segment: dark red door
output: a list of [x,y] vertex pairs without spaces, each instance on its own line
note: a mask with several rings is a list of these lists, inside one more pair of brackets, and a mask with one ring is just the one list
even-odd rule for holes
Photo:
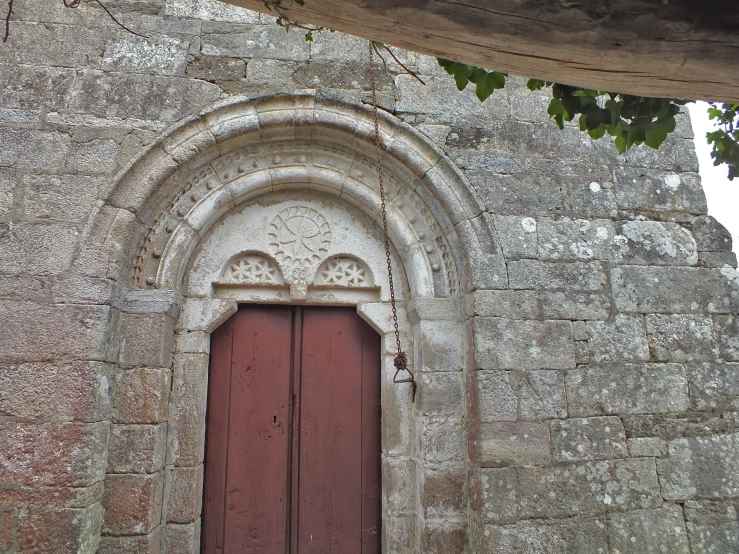
[[377,554],[380,550],[380,337],[350,308],[249,306],[242,309],[212,335],[208,402],[203,519],[203,553],[208,554]]

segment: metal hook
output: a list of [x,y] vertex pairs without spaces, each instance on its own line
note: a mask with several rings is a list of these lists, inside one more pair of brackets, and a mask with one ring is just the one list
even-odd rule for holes
[[[404,383],[412,383],[412,401],[415,402],[417,386],[413,372],[407,367],[408,363],[407,357],[405,353],[400,351],[395,358],[394,363],[396,371],[393,377],[393,383],[397,384]],[[411,376],[407,378],[399,379],[398,376],[401,371],[405,371]]]

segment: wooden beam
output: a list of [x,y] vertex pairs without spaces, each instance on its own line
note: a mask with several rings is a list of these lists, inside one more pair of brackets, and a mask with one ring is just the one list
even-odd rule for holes
[[[305,7],[283,0],[283,13],[287,17],[410,50],[524,76],[602,90],[647,96],[739,102],[739,0],[305,0]],[[226,0],[232,4],[273,15],[261,0]]]

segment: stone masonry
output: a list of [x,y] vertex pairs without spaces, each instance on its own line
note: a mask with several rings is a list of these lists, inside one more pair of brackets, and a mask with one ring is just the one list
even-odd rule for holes
[[[707,214],[687,115],[659,152],[640,147],[621,157],[607,140],[593,141],[572,126],[561,132],[546,118],[547,97],[528,92],[520,78],[482,104],[468,91],[461,94],[433,59],[399,50],[398,57],[427,83],[425,87],[388,60],[387,71],[378,63],[383,137],[391,199],[393,258],[402,288],[401,331],[420,385],[417,402],[387,380],[393,345],[386,340],[383,393],[383,553],[440,554],[727,554],[739,552],[739,275],[728,232]],[[380,288],[379,299],[341,292],[384,337],[390,333],[386,278],[369,254],[379,249],[377,185],[361,162],[373,157],[367,42],[337,33],[317,34],[313,43],[274,24],[273,19],[208,0],[110,0],[104,4],[142,39],[116,26],[95,2],[67,10],[61,0],[16,0],[9,42],[0,45],[0,384],[0,553],[194,554],[200,551],[209,334],[249,298],[219,292],[218,272],[231,255],[213,229],[255,222],[252,214],[296,199],[370,230],[349,246]],[[282,301],[332,301],[311,295],[311,279],[297,271],[285,274]]]

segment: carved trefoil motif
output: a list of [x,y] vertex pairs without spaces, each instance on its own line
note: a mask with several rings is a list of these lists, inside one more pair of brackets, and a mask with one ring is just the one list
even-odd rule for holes
[[220,284],[263,285],[284,285],[284,280],[282,273],[273,260],[259,253],[253,252],[244,252],[230,259],[224,268]]
[[317,210],[304,206],[292,206],[281,211],[270,224],[268,233],[269,237],[269,245],[278,261],[285,266],[300,267],[308,267],[319,263],[328,253],[331,243],[331,232],[329,223]]
[[325,261],[320,267],[317,272],[315,280],[315,284],[321,286],[350,287],[373,287],[374,285],[372,274],[368,267],[361,261],[355,258],[348,256],[340,256]]

